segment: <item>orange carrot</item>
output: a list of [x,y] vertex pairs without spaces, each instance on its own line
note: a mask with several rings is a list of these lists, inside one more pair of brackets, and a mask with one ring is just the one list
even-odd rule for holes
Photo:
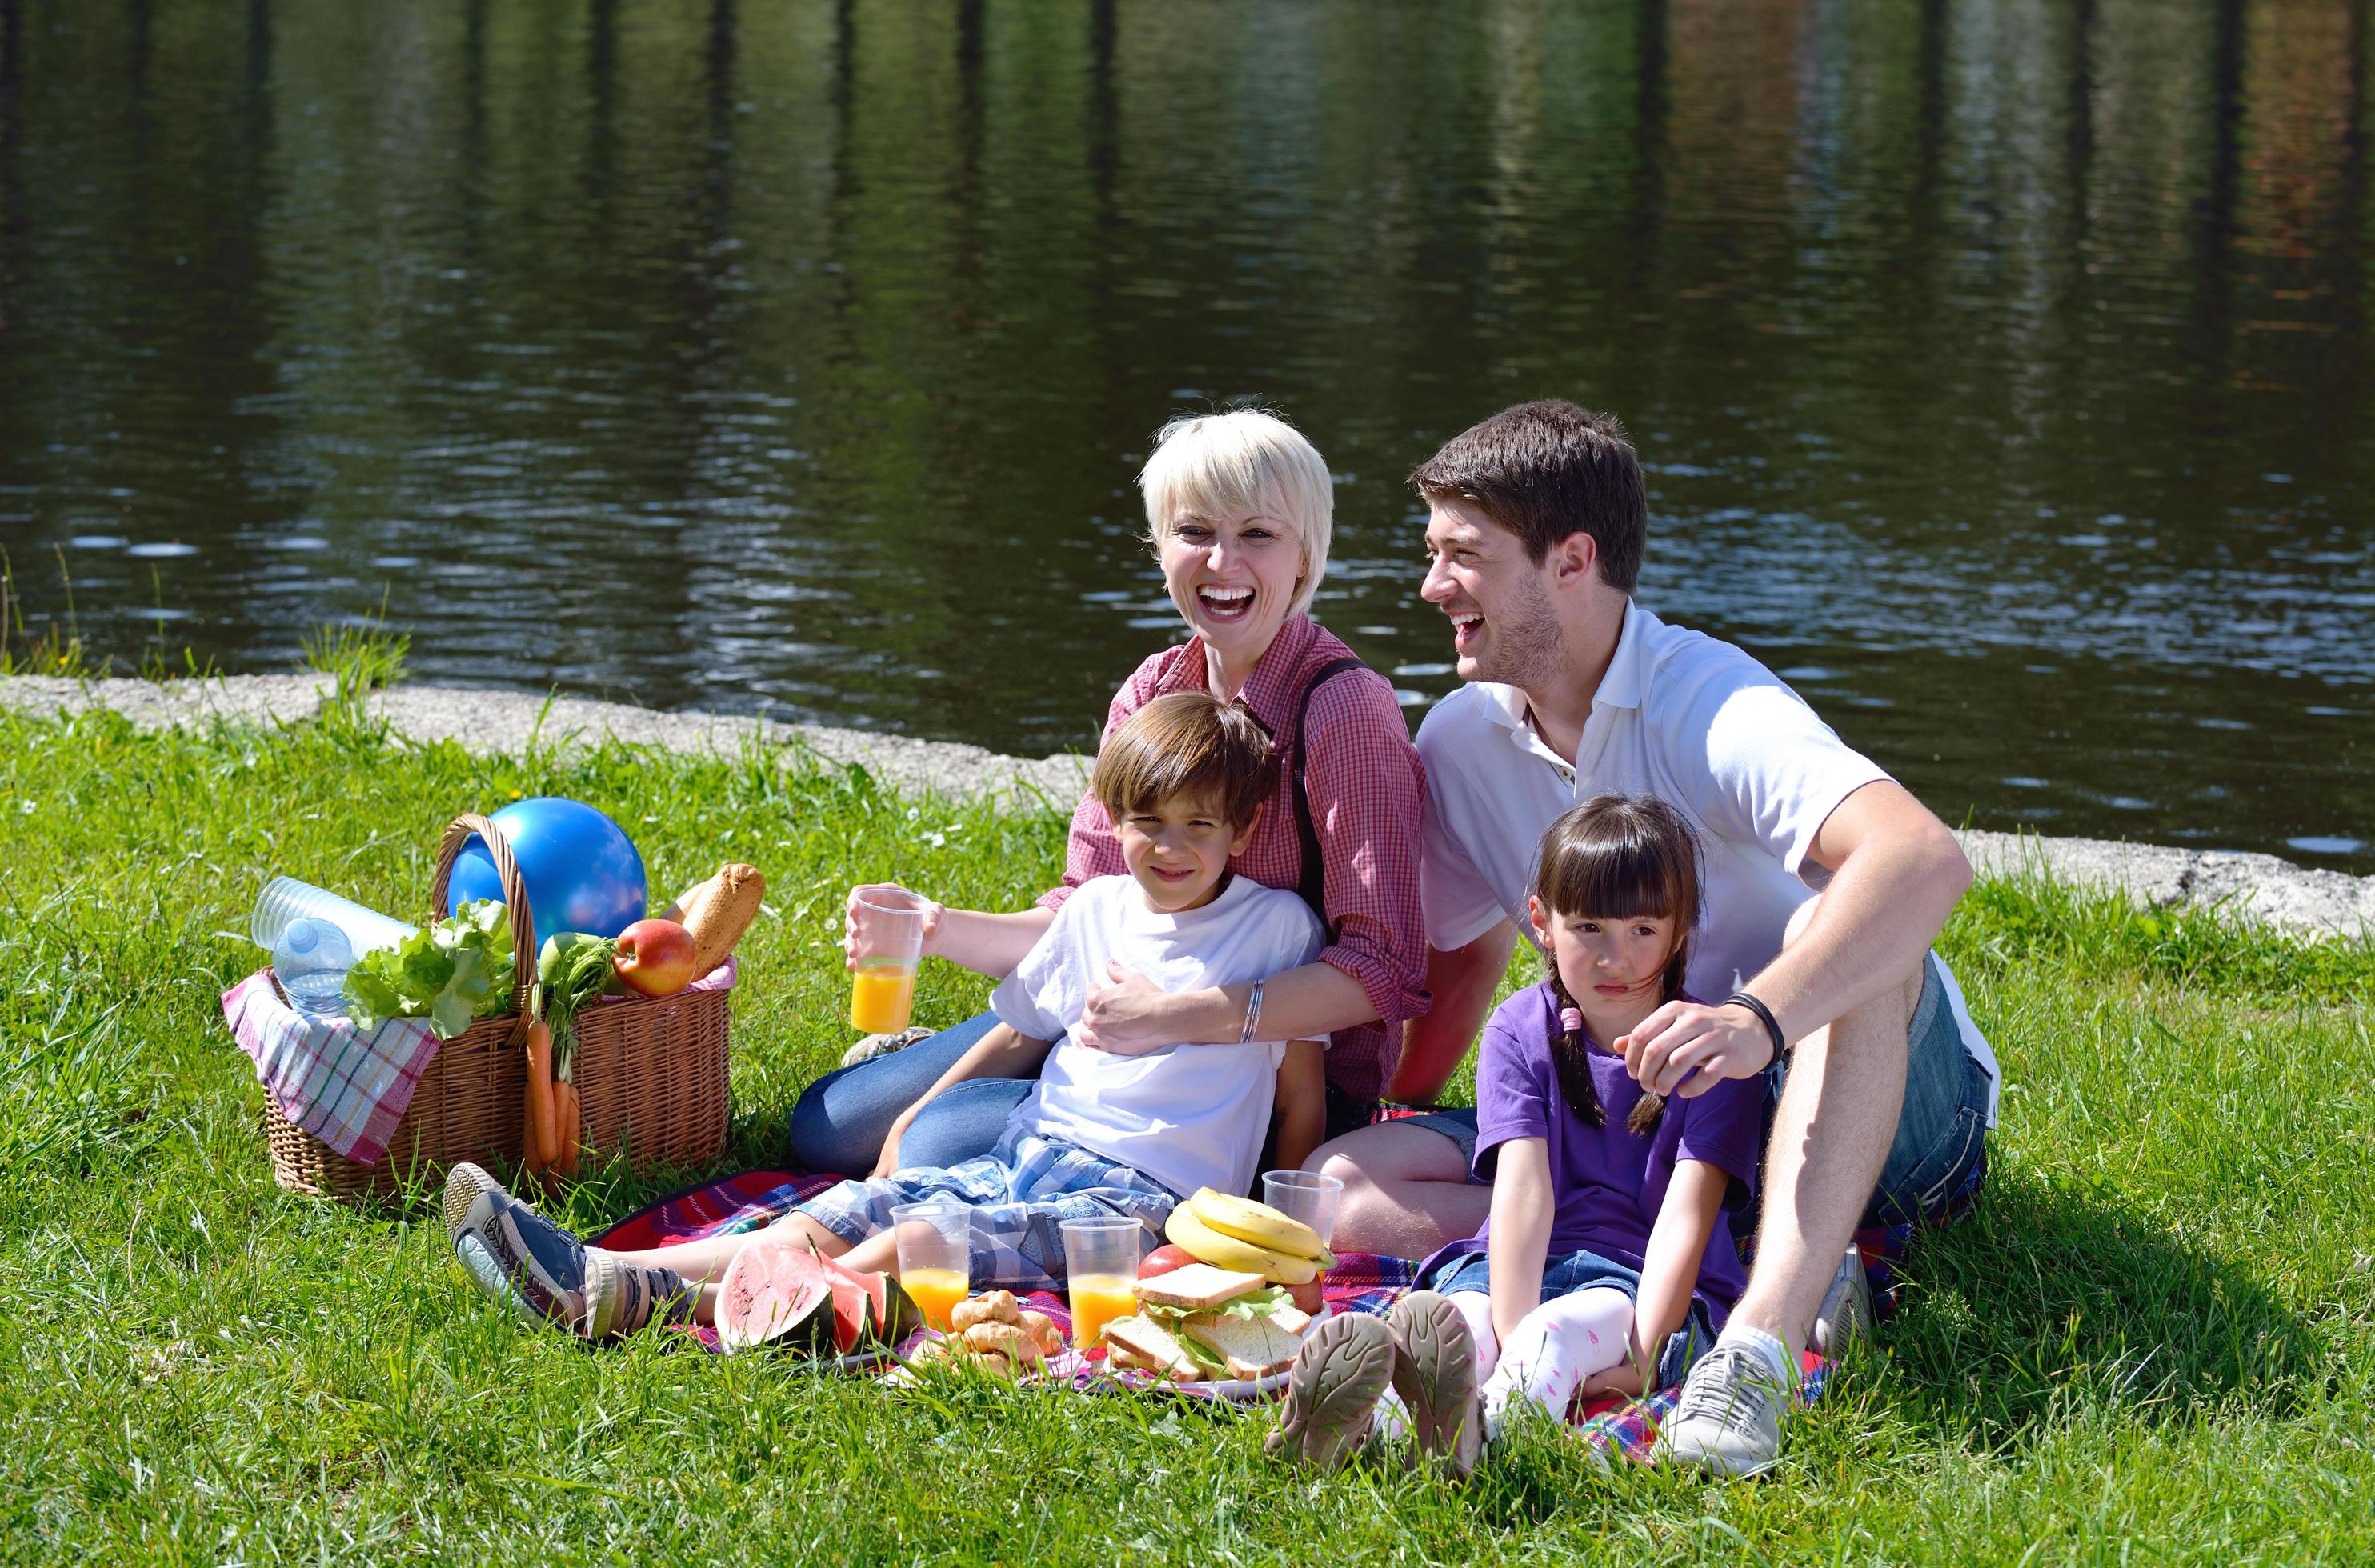
[[526,1142],[532,1167],[549,1168],[558,1162],[560,1154],[551,1057],[551,1037],[549,1028],[540,1020],[530,1023],[526,1038],[527,1059],[526,1105]]
[[578,1170],[583,1133],[582,1100],[573,1081],[563,1079],[555,1084],[555,1094],[561,1138],[560,1153],[554,1168],[561,1177],[573,1179]]

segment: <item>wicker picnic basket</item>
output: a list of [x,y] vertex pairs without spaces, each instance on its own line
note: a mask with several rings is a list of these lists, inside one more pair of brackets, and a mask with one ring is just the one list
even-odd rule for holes
[[[510,914],[518,985],[510,1013],[477,1020],[463,1034],[443,1043],[423,1075],[380,1163],[367,1166],[345,1158],[287,1119],[266,1094],[265,1124],[276,1180],[291,1190],[356,1201],[389,1197],[409,1185],[434,1185],[451,1164],[466,1160],[508,1168],[522,1160],[528,991],[538,959],[534,922],[526,887],[500,829],[474,813],[455,818],[443,835],[431,892],[431,909],[443,911],[454,866],[473,835],[482,839],[491,854]],[[710,1161],[723,1151],[727,1129],[729,988],[684,991],[673,996],[605,999],[580,1010],[573,1024],[578,1043],[573,1077],[583,1101],[583,1141],[597,1159],[624,1152],[636,1173]]]

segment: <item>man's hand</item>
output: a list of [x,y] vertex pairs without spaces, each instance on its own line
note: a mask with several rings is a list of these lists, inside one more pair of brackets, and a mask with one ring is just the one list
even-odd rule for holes
[[1627,1072],[1648,1092],[1696,1099],[1723,1079],[1748,1079],[1768,1067],[1773,1056],[1772,1041],[1761,1020],[1741,1005],[1712,1007],[1672,1001],[1660,1007],[1627,1035],[1619,1036],[1611,1045],[1624,1055]]
[[1106,969],[1110,984],[1093,987],[1087,992],[1081,1020],[1071,1036],[1078,1044],[1119,1055],[1133,1056],[1183,1043],[1172,1020],[1177,1002],[1143,973],[1109,959]]

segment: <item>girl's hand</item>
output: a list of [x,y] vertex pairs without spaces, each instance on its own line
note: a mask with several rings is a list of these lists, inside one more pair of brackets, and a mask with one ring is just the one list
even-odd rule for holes
[[1659,1008],[1630,1032],[1611,1043],[1612,1049],[1624,1055],[1627,1072],[1644,1090],[1653,1093],[1696,1098],[1722,1079],[1750,1079],[1770,1065],[1773,1055],[1771,1038],[1759,1020],[1742,1006],[1711,1007],[1672,1001]]
[[1114,961],[1107,961],[1108,984],[1092,987],[1087,991],[1081,1020],[1071,1036],[1078,1044],[1119,1055],[1135,1057],[1181,1042],[1168,1017],[1174,999],[1145,974]]
[[1647,1392],[1647,1380],[1639,1367],[1629,1359],[1616,1366],[1590,1375],[1581,1384],[1579,1393],[1587,1399],[1611,1395],[1637,1398]]
[[[845,906],[845,969],[854,973],[863,960],[883,950],[886,945],[880,931],[871,928],[870,911],[860,904],[860,896],[870,892],[896,892],[917,896],[895,884],[865,884],[853,887]],[[924,902],[923,952],[934,955],[934,942],[946,907],[928,899]]]

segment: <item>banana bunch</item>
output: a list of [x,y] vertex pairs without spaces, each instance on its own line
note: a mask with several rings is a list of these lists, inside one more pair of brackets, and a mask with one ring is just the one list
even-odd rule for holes
[[1173,1209],[1165,1226],[1167,1238],[1201,1261],[1224,1269],[1261,1274],[1270,1283],[1288,1286],[1306,1285],[1336,1262],[1312,1228],[1257,1201],[1201,1188]]

